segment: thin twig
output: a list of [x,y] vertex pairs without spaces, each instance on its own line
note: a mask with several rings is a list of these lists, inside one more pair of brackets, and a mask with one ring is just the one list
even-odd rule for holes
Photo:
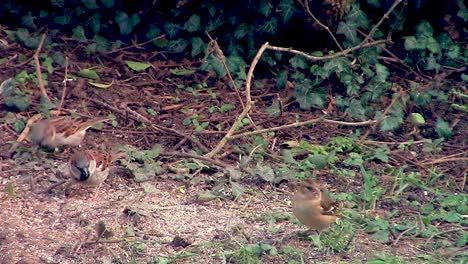
[[392,244],[394,247],[397,244],[403,235],[411,231],[417,227],[418,227],[419,224],[417,222],[415,225],[411,227],[400,233],[396,239]]
[[309,2],[308,0],[304,0],[304,2],[303,2],[299,0],[299,3],[304,7],[307,12],[317,24],[326,30],[332,38],[335,43],[340,50],[343,51],[343,49],[334,35],[329,28],[329,27],[320,22],[311,11],[308,2]]
[[63,90],[59,106],[58,110],[59,114],[61,110],[63,105],[67,88],[68,79],[67,81],[68,75],[68,56],[66,56],[65,59],[65,70],[63,82]]
[[[212,54],[220,60],[223,65],[225,69],[229,79],[235,91],[243,110],[245,107],[245,105],[240,94],[240,92],[234,80],[226,63],[226,59],[223,52],[216,41],[216,40],[212,39],[208,32],[204,33],[209,37],[210,41],[209,46],[212,50]],[[254,129],[257,129],[257,126],[248,113],[246,115]]]
[[228,142],[228,138],[233,134],[240,124],[245,116],[246,116],[252,107],[253,103],[251,96],[251,83],[253,76],[253,72],[261,56],[264,52],[269,46],[268,42],[264,43],[257,53],[252,62],[247,75],[246,84],[246,106],[242,112],[237,118],[231,127],[226,134],[215,147],[212,151],[205,155],[206,157],[210,158],[217,154],[224,146]]
[[395,9],[398,4],[402,2],[402,0],[395,0],[395,1],[389,9],[383,16],[377,24],[375,25],[374,26],[369,33],[361,43],[358,47],[362,47],[362,45],[363,45],[372,38],[378,28],[383,22],[384,20],[388,18],[390,13]]
[[38,83],[39,88],[41,92],[42,96],[50,102],[52,102],[51,101],[48,95],[43,82],[42,77],[41,67],[39,58],[41,49],[42,49],[44,43],[47,35],[45,34],[47,33],[43,33],[42,36],[41,40],[37,49],[34,56],[36,67],[36,72]]
[[327,123],[339,125],[350,126],[363,126],[372,124],[376,122],[377,121],[371,120],[359,122],[348,122],[331,120],[325,119],[321,116],[320,118],[308,120],[302,122],[298,122],[281,126],[270,128],[247,132],[230,136],[229,137],[230,140],[253,135],[264,133],[277,131],[289,129],[291,128],[305,126],[310,124],[323,123]]
[[106,53],[107,55],[118,52],[128,49],[133,48],[140,48],[140,46],[142,46],[146,44],[154,41],[160,39],[164,38],[166,36],[165,34],[160,36],[159,36],[152,39],[146,41],[142,43],[133,43],[133,45],[127,46],[125,47],[112,50]]
[[374,46],[386,43],[391,43],[391,39],[384,39],[376,41],[372,42],[363,44],[365,45],[349,48],[340,52],[335,53],[331,55],[323,56],[319,57],[317,56],[313,56],[301,51],[295,50],[291,48],[278,47],[269,45],[267,49],[272,50],[278,51],[287,52],[302,56],[303,57],[311,61],[317,61],[328,60],[347,55],[348,54],[352,52],[360,49]]

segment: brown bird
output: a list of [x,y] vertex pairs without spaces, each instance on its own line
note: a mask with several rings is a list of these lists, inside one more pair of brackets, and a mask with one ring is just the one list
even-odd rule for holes
[[292,197],[292,201],[293,213],[299,220],[301,222],[312,230],[321,231],[337,221],[339,219],[337,216],[324,214],[330,210],[334,202],[328,196],[324,195],[314,182],[309,181],[298,183],[296,193]]
[[69,116],[59,116],[39,121],[32,129],[31,134],[31,139],[33,144],[36,148],[40,146],[41,147],[55,148],[67,145],[72,146],[76,146],[80,145],[85,135],[88,128],[97,123],[109,120],[107,117],[101,117],[85,121],[73,119]]
[[118,159],[126,155],[123,153],[118,153],[114,154],[104,153],[93,150],[87,150],[85,151],[80,151],[73,154],[69,161],[67,168],[67,173],[70,179],[66,187],[66,192],[73,184],[79,184],[87,186],[97,186],[97,187],[93,200],[97,197],[100,186],[105,181],[108,176],[111,164]]

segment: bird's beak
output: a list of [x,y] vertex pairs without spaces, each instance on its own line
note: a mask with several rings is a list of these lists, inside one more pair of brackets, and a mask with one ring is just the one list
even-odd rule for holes
[[80,181],[85,181],[89,178],[90,174],[89,173],[89,169],[87,168],[83,168],[81,169],[80,170]]

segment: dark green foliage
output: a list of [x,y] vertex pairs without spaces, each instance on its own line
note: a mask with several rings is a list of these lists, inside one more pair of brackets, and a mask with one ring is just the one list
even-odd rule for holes
[[[37,49],[41,36],[39,29],[46,27],[50,30],[44,46],[50,46],[55,35],[67,35],[86,43],[86,54],[105,52],[115,49],[136,39],[140,42],[151,40],[145,47],[149,50],[158,49],[186,57],[205,58],[199,70],[212,71],[219,77],[224,77],[228,70],[239,84],[246,79],[248,64],[263,43],[293,48],[319,57],[333,54],[341,50],[327,32],[314,21],[298,1],[288,0],[236,1],[220,2],[203,0],[183,1],[156,1],[74,0],[70,1],[56,0],[31,3],[10,0],[0,3],[0,24],[19,27],[15,30],[5,30],[10,39],[32,49]],[[333,101],[337,111],[354,120],[365,120],[381,117],[395,95],[394,76],[400,76],[399,69],[406,68],[410,72],[420,72],[429,76],[439,73],[443,67],[462,68],[468,61],[466,45],[459,43],[465,30],[460,25],[467,20],[467,8],[462,1],[453,1],[447,5],[429,0],[398,5],[376,29],[372,30],[390,7],[391,1],[344,1],[348,5],[340,10],[325,3],[309,2],[310,8],[317,18],[328,27],[344,49],[359,45],[369,32],[374,32],[369,41],[383,39],[391,34],[394,44],[385,46],[403,62],[395,66],[378,57],[389,57],[388,52],[377,46],[359,49],[347,55],[319,61],[309,61],[302,56],[268,51],[264,53],[256,73],[256,77],[276,77],[280,90],[288,80],[294,84],[294,98],[302,110],[325,109]],[[420,113],[427,118],[431,116],[427,113],[447,102],[450,86],[443,83],[421,90],[416,81],[410,85],[409,98],[397,98],[396,102],[380,121],[380,130],[384,132],[400,129],[407,117],[407,108],[415,105]],[[427,123],[435,133],[425,133],[435,136],[450,137],[451,133],[444,122],[429,119]],[[223,61],[212,54],[206,54],[208,41],[206,33],[216,40],[227,59]],[[453,111],[464,111],[465,105],[460,92],[452,106]],[[53,70],[52,59],[43,61],[50,74]],[[466,80],[466,74],[461,74],[460,79]]]

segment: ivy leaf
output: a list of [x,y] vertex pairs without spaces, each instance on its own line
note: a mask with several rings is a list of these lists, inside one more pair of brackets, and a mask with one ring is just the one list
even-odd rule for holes
[[137,72],[142,71],[150,67],[152,65],[148,63],[145,63],[133,61],[126,60],[125,63],[126,63],[128,67]]
[[83,41],[87,39],[85,35],[85,31],[83,27],[81,26],[76,26],[72,31],[72,38]]
[[395,116],[388,116],[380,123],[380,127],[382,132],[392,131],[398,128],[403,121],[401,117]]
[[157,37],[161,34],[161,30],[157,27],[154,25],[150,25],[149,29],[146,34],[145,33],[146,38],[151,39],[153,39]]
[[267,165],[261,165],[259,164],[256,171],[258,176],[262,179],[267,182],[273,182],[275,177],[275,174],[271,166]]
[[133,29],[135,25],[137,25],[140,21],[138,14],[134,14],[130,17],[127,13],[123,12],[118,12],[115,17],[115,22],[119,25],[120,33],[120,34],[124,35],[128,35]]
[[213,70],[217,75],[217,77],[223,77],[227,74],[223,65],[216,57],[211,54],[210,54],[206,60],[204,64],[203,63],[200,69],[203,70]]
[[365,109],[362,104],[360,100],[356,99],[352,99],[348,107],[345,111],[345,113],[349,114],[351,117],[356,118],[363,120],[366,118],[366,113]]
[[434,31],[432,27],[428,21],[423,20],[417,27],[417,29],[416,29],[418,33],[417,34],[421,36],[430,37],[434,36],[433,35],[433,31]]
[[267,17],[271,14],[273,7],[273,5],[269,2],[271,1],[262,1],[261,0],[259,9],[258,11],[266,17]]
[[282,0],[279,4],[279,6],[282,12],[281,14],[282,14],[283,23],[286,24],[292,16],[294,14],[295,10],[294,6],[295,6],[293,1],[289,0]]
[[301,56],[297,55],[293,57],[289,60],[289,62],[293,68],[298,69],[305,69],[309,67],[305,61],[305,59]]
[[71,16],[69,15],[61,15],[63,16],[58,16],[54,17],[54,22],[60,25],[66,25],[70,24],[71,18]]
[[182,38],[179,39],[170,41],[169,41],[167,45],[167,49],[169,52],[178,53],[182,52],[186,49],[188,45],[188,41]]
[[382,230],[373,234],[371,237],[372,240],[377,242],[386,243],[388,242],[390,238],[390,234],[388,230]]
[[239,200],[240,198],[243,194],[245,190],[239,183],[231,181],[232,192],[235,201]]
[[96,0],[81,0],[81,1],[89,10],[93,10],[98,9],[98,4],[97,6]]
[[171,22],[167,22],[169,23],[165,23],[164,26],[165,31],[169,37],[170,39],[174,38],[177,34],[179,30],[179,26]]
[[197,31],[199,31],[201,28],[201,19],[199,15],[195,14],[194,13],[184,25],[184,29],[191,33]]
[[342,34],[345,35],[346,39],[352,43],[356,43],[360,40],[358,40],[356,26],[349,23],[344,23],[346,22],[341,21],[338,26],[337,31],[338,34]]
[[101,0],[101,3],[107,8],[112,8],[115,4],[115,0]]
[[410,36],[408,37],[404,37],[405,41],[404,43],[405,49],[409,51],[410,50],[424,50],[425,48],[425,44],[417,40],[415,36]]
[[86,24],[90,26],[94,34],[98,34],[100,30],[101,24],[101,15],[98,13],[97,13],[87,19],[87,20]]
[[260,26],[259,30],[262,32],[264,32],[272,34],[276,33],[276,31],[278,27],[278,21],[276,17],[272,17],[272,18],[267,21],[266,21]]
[[453,135],[452,129],[450,127],[449,123],[439,117],[438,119],[437,117],[436,127],[436,131],[439,136],[447,138],[451,138]]
[[79,76],[91,79],[98,80],[100,79],[99,76],[96,71],[95,71],[91,69],[81,69],[78,74]]
[[377,77],[378,77],[377,79],[382,82],[385,82],[390,73],[387,67],[379,63],[378,63],[374,66],[376,66]]
[[234,33],[234,37],[237,39],[241,39],[249,33],[250,29],[250,25],[246,24],[247,23],[242,23],[241,25],[237,27],[236,31]]
[[193,37],[191,40],[192,48],[191,52],[191,56],[194,57],[200,54],[206,50],[207,45],[201,38],[197,36],[198,37]]
[[439,44],[435,38],[431,37],[429,37],[426,42],[426,48],[432,53],[440,53],[441,51],[440,45]]
[[351,10],[347,13],[346,18],[347,23],[348,23],[356,28],[361,27],[365,29],[369,29],[369,20],[366,14],[360,9],[360,5],[356,3],[351,6]]

